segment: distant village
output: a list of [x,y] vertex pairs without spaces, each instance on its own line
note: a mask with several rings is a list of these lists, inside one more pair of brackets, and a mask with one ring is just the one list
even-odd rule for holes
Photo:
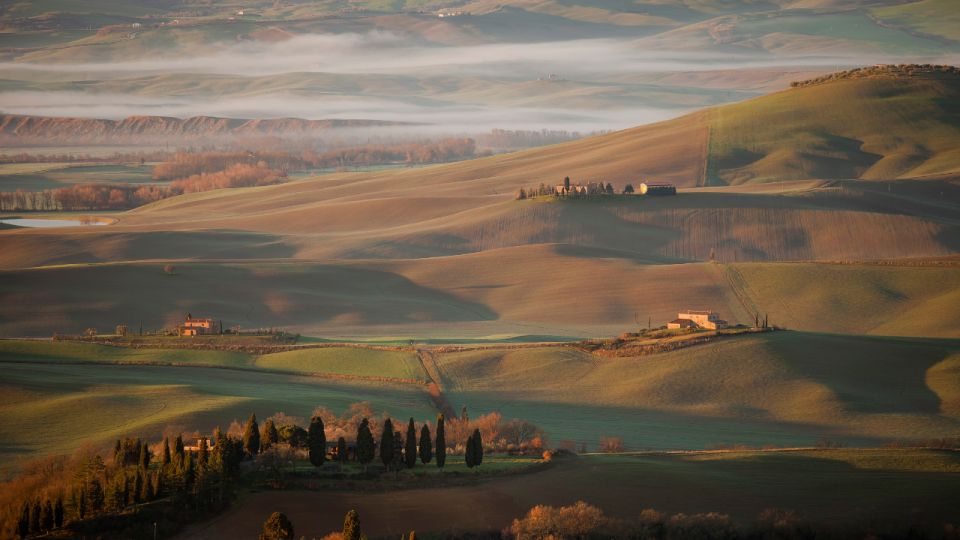
[[[611,183],[596,182],[580,183],[572,183],[567,176],[562,183],[551,187],[541,183],[538,187],[520,188],[515,199],[520,200],[541,196],[570,197],[581,197],[611,195],[618,195],[617,191]],[[675,196],[677,192],[676,186],[668,183],[645,183],[639,183],[639,188],[634,188],[633,184],[627,183],[618,194],[625,195],[664,196]]]

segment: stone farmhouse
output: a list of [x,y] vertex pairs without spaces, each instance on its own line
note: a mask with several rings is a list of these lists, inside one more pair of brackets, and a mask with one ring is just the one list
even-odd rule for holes
[[214,333],[214,323],[213,319],[207,318],[193,318],[191,314],[188,313],[183,324],[178,327],[178,332],[180,336],[194,336]]
[[688,311],[678,313],[678,318],[666,324],[668,329],[697,328],[715,330],[727,327],[727,321],[720,319],[718,314],[709,310],[686,310]]

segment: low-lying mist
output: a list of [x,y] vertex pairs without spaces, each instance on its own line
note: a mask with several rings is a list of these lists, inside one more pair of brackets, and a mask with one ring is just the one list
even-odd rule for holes
[[[496,128],[529,130],[556,129],[585,132],[623,128],[667,119],[711,103],[743,99],[744,93],[690,95],[698,89],[624,82],[626,74],[778,69],[789,71],[828,70],[880,60],[875,58],[831,57],[780,58],[764,54],[675,53],[643,50],[630,39],[594,39],[525,44],[494,44],[450,47],[430,46],[386,31],[361,34],[305,34],[280,42],[239,42],[209,48],[207,54],[183,54],[113,63],[44,64],[0,63],[0,78],[8,81],[0,89],[0,108],[3,113],[116,119],[135,115],[276,118],[282,117],[360,119],[417,123],[421,133],[476,133]],[[321,88],[296,77],[302,74],[333,74]],[[255,84],[239,84],[251,78],[258,78]],[[218,82],[209,79],[216,75],[224,77]]]

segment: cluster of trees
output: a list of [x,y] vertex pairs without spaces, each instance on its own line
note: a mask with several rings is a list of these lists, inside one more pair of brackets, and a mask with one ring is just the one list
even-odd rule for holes
[[[273,512],[264,523],[262,533],[258,536],[259,540],[293,540],[295,537],[293,523],[283,512]],[[323,540],[360,540],[367,537],[362,532],[359,515],[356,510],[349,510],[345,516],[342,531],[328,534]],[[401,540],[416,540],[416,534],[414,530],[407,535],[401,535]]]
[[0,163],[96,163],[125,164],[138,163],[142,165],[146,162],[154,162],[168,159],[172,154],[167,151],[139,151],[135,152],[117,152],[108,156],[73,153],[45,154],[35,154],[23,152],[12,154],[0,154]]
[[490,133],[481,135],[477,137],[478,144],[484,147],[500,149],[527,148],[554,144],[583,138],[582,134],[578,132],[569,132],[565,130],[550,130],[544,129],[539,131],[527,130],[514,130],[492,129]]
[[530,539],[596,538],[613,539],[656,539],[677,540],[700,539],[785,539],[844,538],[956,538],[960,528],[947,522],[938,528],[928,527],[919,522],[906,523],[895,521],[872,520],[868,522],[846,521],[839,523],[835,520],[823,522],[804,519],[792,510],[770,509],[762,511],[751,523],[736,523],[729,515],[713,512],[692,514],[678,513],[672,515],[652,509],[643,509],[633,518],[620,519],[607,516],[599,508],[578,500],[574,505],[558,507],[540,505],[533,507],[524,517],[516,519],[502,531],[501,538]]
[[921,64],[881,64],[878,65],[856,68],[829,74],[805,80],[791,82],[791,87],[795,88],[809,86],[837,80],[845,80],[878,77],[914,76],[921,75],[948,77],[955,77],[960,76],[960,67],[949,65]]
[[235,164],[215,173],[195,175],[175,180],[166,186],[151,185],[141,186],[125,184],[116,185],[106,184],[82,184],[61,188],[33,192],[21,190],[13,192],[0,192],[0,210],[15,211],[52,211],[65,210],[72,211],[125,210],[176,195],[225,188],[258,186],[278,183],[286,176],[284,172],[271,169],[263,162],[252,164]]
[[[541,183],[540,185],[527,188],[522,187],[517,191],[516,200],[522,200],[534,197],[551,195],[556,196],[560,195],[554,187]],[[600,184],[592,194],[599,194],[612,195],[616,194],[616,190],[612,183]],[[576,196],[577,192],[572,185],[569,177],[565,177],[563,182],[564,192],[570,196]],[[633,185],[629,183],[624,186],[621,192],[623,194],[631,194],[635,191]]]

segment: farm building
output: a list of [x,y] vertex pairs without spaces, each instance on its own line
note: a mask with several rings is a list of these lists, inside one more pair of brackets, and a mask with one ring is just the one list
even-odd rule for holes
[[640,183],[639,193],[642,195],[663,196],[676,195],[677,191],[675,186],[671,184],[655,183]]
[[688,311],[678,313],[678,318],[666,324],[668,329],[697,328],[709,329],[714,330],[727,327],[727,322],[719,318],[718,314],[712,311],[708,310],[703,311],[699,310],[686,310]]
[[183,324],[178,327],[179,335],[184,336],[194,336],[206,334],[210,334],[214,332],[214,323],[213,319],[207,318],[193,318],[191,314],[188,313]]
[[588,195],[601,194],[605,193],[605,187],[603,183],[591,182],[583,186],[581,183],[571,184],[568,189],[564,184],[559,184],[555,186],[555,194],[560,195],[576,194],[577,195]]

